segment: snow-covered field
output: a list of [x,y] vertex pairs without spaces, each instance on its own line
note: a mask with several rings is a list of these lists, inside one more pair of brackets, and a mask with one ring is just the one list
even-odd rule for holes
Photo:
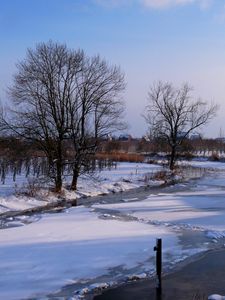
[[[80,281],[90,281],[94,278],[107,273],[111,269],[120,266],[124,270],[133,268],[147,261],[152,250],[155,239],[158,234],[165,238],[167,247],[172,249],[173,245],[177,245],[177,239],[168,228],[158,228],[157,233],[153,225],[148,225],[137,222],[127,222],[115,220],[106,220],[98,218],[98,214],[91,210],[83,207],[79,207],[70,210],[66,213],[55,214],[47,215],[39,221],[23,227],[13,228],[1,231],[0,236],[1,243],[0,250],[0,255],[1,259],[0,272],[5,275],[0,277],[0,299],[23,299],[27,297],[34,297],[38,295],[42,296],[48,292],[55,291],[62,286],[68,284],[76,283]],[[143,268],[151,270],[152,266],[149,262]]]
[[[166,270],[178,262],[192,255],[205,250],[219,242],[221,237],[225,236],[225,163],[213,165],[215,171],[198,181],[191,187],[177,190],[173,188],[171,192],[154,194],[150,194],[141,202],[138,197],[126,199],[121,203],[105,204],[96,203],[89,207],[81,206],[55,214],[46,214],[34,217],[32,223],[22,226],[4,229],[0,231],[0,273],[5,275],[0,277],[0,299],[14,300],[19,299],[52,299],[50,295],[55,295],[55,299],[79,299],[88,291],[100,286],[104,287],[133,276],[144,278],[154,273],[154,266],[155,254],[153,250],[156,238],[161,237],[163,241],[163,265]],[[128,164],[122,164],[114,173],[102,174],[105,180],[97,184],[104,186],[118,187],[117,183],[129,184],[133,187],[143,184],[139,181],[143,174],[159,167],[150,165],[134,166],[132,172]],[[91,192],[92,188],[91,184],[86,179],[86,184]],[[6,200],[12,196],[2,197]],[[80,181],[79,186],[79,192],[82,186]],[[213,166],[208,162],[208,167]],[[116,175],[116,171],[121,174]]]

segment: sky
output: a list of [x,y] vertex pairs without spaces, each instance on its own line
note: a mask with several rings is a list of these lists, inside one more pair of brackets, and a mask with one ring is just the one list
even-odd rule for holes
[[130,126],[127,132],[136,137],[144,135],[148,131],[143,115],[147,102],[148,90],[153,83],[159,80],[171,82],[175,87],[180,87],[182,83],[186,82],[193,87],[193,97],[200,97],[209,103],[213,102],[219,105],[218,115],[202,130],[204,137],[217,137],[221,135],[225,136],[225,0],[219,0],[6,0],[0,0],[0,97],[2,101],[8,102],[6,90],[12,84],[12,77],[16,70],[16,63],[25,58],[27,48],[34,48],[37,43],[51,40],[62,43],[66,43],[69,48],[82,48],[90,56],[98,54],[111,64],[120,66],[125,73],[126,87],[123,97],[126,104],[126,120]]

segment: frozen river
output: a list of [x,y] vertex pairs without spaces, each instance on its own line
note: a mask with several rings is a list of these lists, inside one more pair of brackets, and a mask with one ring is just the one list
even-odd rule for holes
[[147,278],[153,275],[155,270],[154,265],[155,254],[153,250],[156,238],[161,237],[163,241],[163,260],[164,270],[168,271],[180,262],[206,250],[223,246],[225,233],[225,170],[222,163],[217,169],[208,173],[201,179],[166,187],[162,189],[148,189],[140,188],[133,191],[84,200],[84,205],[66,210],[56,214],[46,214],[39,216],[33,216],[34,222],[25,222],[26,226],[12,227],[0,231],[0,272],[5,275],[0,277],[0,299],[79,299],[88,292],[100,287],[112,286],[119,282],[124,282],[133,277]]

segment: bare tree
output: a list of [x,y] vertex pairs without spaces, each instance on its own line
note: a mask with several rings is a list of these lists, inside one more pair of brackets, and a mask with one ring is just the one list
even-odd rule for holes
[[[36,142],[45,153],[48,160],[49,169],[48,174],[55,182],[55,189],[58,193],[62,187],[62,178],[65,166],[72,166],[73,174],[76,170],[76,180],[83,169],[84,161],[88,159],[88,154],[93,153],[96,149],[97,138],[107,132],[120,125],[118,121],[121,114],[122,100],[116,97],[124,88],[124,77],[118,67],[109,67],[107,63],[98,57],[88,58],[81,49],[76,51],[68,49],[65,45],[55,43],[51,42],[38,44],[35,50],[29,49],[25,60],[17,65],[18,72],[14,77],[14,84],[10,90],[11,102],[7,115],[2,114],[1,124],[8,132],[13,133]],[[66,149],[69,143],[73,145],[72,155],[68,157]],[[76,184],[72,183],[72,187],[76,189]]]
[[73,177],[71,185],[71,189],[75,190],[77,187],[77,180],[80,173],[87,171],[90,163],[90,159],[96,151],[99,140],[104,137],[112,133],[113,130],[124,129],[124,123],[122,115],[124,107],[120,97],[120,92],[124,90],[124,76],[118,67],[114,66],[110,66],[98,56],[91,58],[85,58],[82,70],[78,77],[76,100],[72,103],[77,109],[71,108],[71,133],[70,137],[73,143],[74,150],[73,167]]
[[145,118],[150,130],[152,136],[164,138],[170,148],[170,159],[169,166],[172,171],[174,167],[178,148],[191,132],[204,125],[215,116],[217,110],[217,106],[212,104],[210,105],[200,99],[194,100],[191,94],[192,90],[188,84],[184,84],[178,89],[174,87],[171,83],[158,82],[151,87],[148,94],[148,104],[146,108],[147,112]]
[[82,51],[74,51],[68,50],[66,46],[50,42],[47,44],[38,44],[35,50],[28,49],[26,59],[17,65],[18,72],[14,77],[14,84],[10,90],[10,94],[12,102],[10,109],[8,120],[4,119],[3,120],[7,128],[27,139],[34,140],[42,147],[48,159],[49,167],[49,176],[53,178],[55,183],[55,190],[60,192],[62,185],[63,161],[63,141],[65,136],[69,130],[68,116],[66,111],[74,90],[76,89],[75,78],[81,67],[81,63],[84,55]]

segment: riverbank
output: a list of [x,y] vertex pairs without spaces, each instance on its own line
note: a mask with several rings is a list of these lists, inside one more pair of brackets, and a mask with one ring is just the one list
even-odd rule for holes
[[216,294],[225,295],[225,287],[224,283],[225,277],[225,249],[224,249],[207,252],[206,254],[202,255],[196,260],[184,266],[177,271],[163,277],[162,285],[163,287],[162,292],[162,296],[157,298],[155,286],[156,286],[155,279],[144,280],[136,282],[132,282],[114,289],[108,290],[93,298],[95,300],[134,300],[138,299],[145,300],[172,300],[176,299],[183,300],[207,300],[209,295]]
[[166,181],[159,178],[155,178],[156,174],[164,170],[163,166],[144,163],[119,163],[113,168],[100,171],[88,176],[80,176],[78,182],[77,190],[73,191],[68,188],[70,180],[69,176],[65,178],[64,187],[60,194],[51,191],[51,185],[47,184],[46,185],[37,178],[33,177],[28,177],[24,174],[18,175],[15,182],[13,181],[13,177],[8,176],[4,183],[0,183],[0,215],[3,216],[3,214],[11,211],[18,212],[20,211],[25,213],[34,212],[36,208],[38,212],[45,209],[48,210],[48,206],[57,207],[63,202],[69,205],[76,200],[81,199],[114,193],[122,192],[138,188],[142,186],[159,186]]
[[[68,187],[69,177],[65,179],[64,186],[61,194],[54,193],[49,186],[41,185],[37,178],[28,178],[23,174],[17,176],[16,183],[11,176],[7,177],[4,184],[0,183],[0,218],[4,218],[10,216],[12,211],[12,216],[17,215],[43,212],[60,207],[73,206],[77,204],[86,205],[87,202],[93,202],[95,197],[100,197],[105,195],[118,194],[122,192],[132,191],[141,187],[147,188],[160,189],[180,182],[201,177],[216,164],[209,163],[204,165],[202,169],[199,165],[194,166],[182,164],[178,174],[171,173],[168,169],[161,165],[157,165],[144,163],[118,163],[115,167],[109,170],[105,169],[92,176],[79,176],[77,191],[71,191]],[[87,199],[94,199],[90,201]]]

